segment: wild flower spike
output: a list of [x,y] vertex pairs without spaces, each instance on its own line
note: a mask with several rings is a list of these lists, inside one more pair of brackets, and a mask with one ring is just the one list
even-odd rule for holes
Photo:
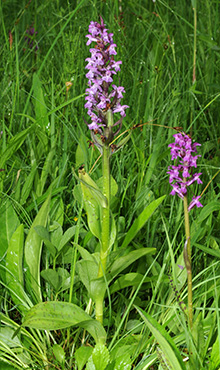
[[27,42],[27,46],[31,49],[33,49],[34,46],[34,49],[36,52],[39,48],[38,44],[35,40],[35,36],[39,33],[38,32],[34,30],[36,29],[33,27],[29,27],[26,31],[25,41]]
[[[117,55],[116,49],[116,45],[113,41],[113,33],[108,33],[102,18],[101,19],[101,24],[92,21],[89,26],[89,34],[85,36],[88,38],[87,45],[89,45],[93,42],[96,42],[95,48],[90,48],[91,56],[85,60],[89,63],[84,67],[88,70],[87,77],[89,86],[86,90],[86,101],[85,108],[88,109],[88,115],[91,117],[92,123],[88,125],[89,129],[103,134],[105,127],[113,125],[121,125],[122,119],[126,116],[125,111],[128,107],[127,105],[121,105],[121,100],[125,92],[124,87],[112,84],[114,75],[120,70],[121,61],[115,61],[113,56]],[[111,111],[111,113],[120,113],[121,119],[114,124],[113,119],[109,122],[107,111]]]
[[[192,174],[192,168],[197,166],[196,160],[201,155],[192,155],[192,153],[197,153],[196,147],[202,145],[198,143],[192,143],[192,139],[184,133],[178,133],[173,135],[175,139],[175,142],[168,145],[171,149],[171,159],[173,160],[179,158],[179,163],[176,167],[175,165],[169,166],[169,171],[167,172],[170,176],[169,181],[173,188],[170,194],[173,195],[177,194],[182,200],[187,193],[187,189],[193,182],[197,181],[198,185],[203,183],[200,179],[200,175],[203,173],[196,173]],[[196,206],[199,207],[204,207],[199,201],[200,196],[193,196],[191,203],[189,204],[188,211],[189,211]]]

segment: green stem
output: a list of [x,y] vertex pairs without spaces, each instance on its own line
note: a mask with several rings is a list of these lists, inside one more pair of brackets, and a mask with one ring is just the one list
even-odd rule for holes
[[[78,217],[77,225],[76,226],[76,230],[74,238],[74,250],[72,254],[71,265],[71,277],[70,284],[69,299],[69,303],[73,302],[72,301],[74,284],[75,273],[77,257],[77,251],[76,244],[78,244],[79,234],[80,227],[81,221],[81,217],[83,206],[83,201],[79,210]],[[69,343],[70,339],[70,329],[67,329],[67,343]],[[72,359],[71,358],[70,363],[72,363]]]
[[102,325],[103,323],[103,311],[104,301],[103,297],[100,296],[100,297],[96,299],[95,305],[96,315],[96,320],[100,322]]
[[83,204],[81,204],[78,215],[78,219],[76,227],[76,230],[74,238],[74,251],[72,255],[71,264],[71,279],[70,284],[69,299],[70,304],[72,301],[73,292],[75,273],[77,257],[77,251],[76,244],[78,244],[79,234],[81,222],[81,218],[83,206]]
[[189,214],[188,210],[188,206],[187,195],[185,195],[184,198],[184,209],[185,225],[186,243],[187,241],[186,249],[186,253],[184,253],[185,264],[186,266],[187,271],[188,289],[188,315],[189,325],[191,329],[193,325],[193,313],[192,292],[192,278],[191,257],[191,252],[190,233]]
[[[109,247],[110,243],[109,244],[110,234],[110,149],[108,144],[103,146],[103,157],[102,155],[103,161],[102,163],[103,167],[103,195],[106,197],[107,203],[106,207],[103,207],[102,212],[102,232],[101,239],[100,260],[98,274],[98,278],[103,277],[105,273],[106,269],[107,259],[109,251]],[[96,302],[96,318],[101,324],[103,321],[103,304],[104,296],[99,296]]]
[[107,255],[108,257],[109,248],[110,226],[110,165],[109,156],[110,152],[109,150],[109,146],[104,146],[103,149],[103,194],[106,198],[107,202],[107,206],[104,208],[103,206],[102,223],[102,238],[101,242],[100,261],[99,269],[98,273],[98,277],[100,277],[104,275],[106,269]]

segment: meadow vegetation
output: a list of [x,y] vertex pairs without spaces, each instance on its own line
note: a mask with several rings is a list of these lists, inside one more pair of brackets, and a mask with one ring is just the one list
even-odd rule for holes
[[[220,369],[220,212],[219,191],[220,135],[219,116],[220,84],[220,5],[218,0],[187,1],[161,0],[74,0],[1,0],[0,5],[0,43],[1,47],[0,86],[0,282],[1,325],[0,330],[0,369],[121,370],[193,369],[216,370]],[[116,146],[129,134],[129,140],[110,156],[111,188],[111,226],[107,266],[100,274],[100,252],[101,244],[99,211],[106,207],[106,200],[102,193],[104,181],[102,159],[85,122],[91,120],[84,108],[87,84],[85,59],[89,57],[86,35],[91,21],[100,22],[101,15],[118,48],[115,59],[122,61],[121,70],[115,78],[115,83],[125,88],[123,104],[129,105]],[[188,320],[188,301],[187,266],[183,248],[187,243],[184,224],[184,203],[179,197],[170,195],[168,167],[172,165],[169,144],[174,142],[173,134],[183,132],[202,145],[198,147],[197,172],[201,173],[202,184],[194,183],[189,191],[189,197],[201,195],[202,208],[194,207],[189,213],[191,252],[193,323]],[[95,317],[98,304],[103,314],[102,319]]]

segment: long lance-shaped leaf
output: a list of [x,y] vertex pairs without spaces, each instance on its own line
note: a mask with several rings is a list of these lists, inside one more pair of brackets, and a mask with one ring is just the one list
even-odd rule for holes
[[35,113],[36,119],[40,126],[45,129],[47,122],[44,117],[46,116],[47,112],[47,108],[45,103],[44,96],[40,79],[37,73],[34,73],[33,78],[33,101],[35,108]]
[[40,284],[40,261],[41,257],[42,243],[43,243],[41,237],[37,233],[35,229],[37,225],[46,227],[49,210],[50,202],[51,195],[49,195],[35,218],[27,236],[25,244],[25,260],[28,266],[28,270],[26,274],[26,282],[31,294],[33,294],[38,302],[42,300]]
[[34,178],[36,174],[37,168],[37,164],[35,161],[34,163],[29,174],[25,180],[24,186],[22,188],[20,202],[21,206],[22,205],[25,203],[33,188],[33,184]]
[[28,307],[26,295],[24,291],[23,270],[23,262],[24,230],[24,226],[21,224],[12,235],[7,252],[6,261],[6,268],[7,266],[6,275],[6,282],[11,291],[12,300],[17,304],[19,309],[26,312]]
[[164,370],[172,370],[172,369],[169,364],[169,361],[165,356],[163,352],[160,348],[161,347],[157,347],[156,350],[157,351],[157,355],[159,359],[161,365]]
[[155,200],[148,205],[142,212],[134,222],[131,227],[128,231],[121,247],[122,248],[126,247],[133,239],[153,213],[160,204],[161,204],[165,197],[165,195]]
[[73,303],[53,301],[47,302],[42,302],[36,305],[30,309],[26,315],[22,326],[26,326],[32,328],[44,330],[58,330],[66,328],[73,326],[78,326],[83,328],[89,332],[93,337],[97,343],[104,343],[106,339],[106,333],[102,325],[98,321],[93,319],[84,311],[79,307]]
[[83,193],[84,206],[86,210],[87,214],[88,224],[91,231],[98,239],[101,239],[101,227],[102,211],[102,207],[106,207],[106,199],[103,195],[95,182],[91,178],[84,170],[80,170],[78,178],[81,184],[81,188]]
[[165,357],[167,362],[168,360],[169,369],[174,370],[186,370],[186,368],[179,351],[174,342],[170,336],[166,331],[164,327],[163,327],[154,319],[148,314],[138,307],[136,305],[135,307],[142,318],[156,339],[159,344],[161,349],[164,354],[164,359]]
[[154,254],[156,250],[155,248],[140,248],[140,249],[133,251],[132,251],[126,255],[118,258],[113,262],[114,263],[106,268],[110,271],[107,273],[105,278],[100,278],[94,279],[90,281],[90,288],[89,290],[92,297],[94,299],[101,295],[104,297],[106,289],[106,281],[109,283],[120,273],[134,262],[140,258],[148,254]]
[[55,152],[55,148],[52,148],[48,154],[45,161],[42,169],[41,176],[38,183],[37,189],[36,191],[38,196],[41,196],[43,193],[46,181],[50,172],[53,161],[53,159]]
[[0,239],[0,249],[1,265],[3,262],[3,257],[9,245],[10,240],[13,234],[19,225],[19,219],[12,205],[13,204],[8,198],[5,203],[6,204],[1,204],[0,211],[0,230],[1,234]]
[[109,272],[106,277],[109,282],[111,281],[120,273],[134,262],[140,258],[147,255],[148,254],[153,254],[157,251],[156,250],[155,248],[139,248],[141,249],[134,250],[130,252],[124,256],[119,257],[109,266]]
[[[105,203],[107,202],[106,198],[102,193],[98,186],[87,173],[83,170],[79,170],[79,176],[78,178],[81,184],[85,186],[85,187],[91,191],[87,193],[86,192],[86,196],[90,195],[90,196],[94,197],[99,204],[103,207],[106,207],[107,204]],[[84,193],[85,189],[83,186],[82,188]]]
[[26,138],[29,133],[34,131],[36,128],[35,124],[31,126],[21,132],[17,134],[8,142],[6,150],[1,154],[0,163],[0,168],[2,168],[7,160],[20,148]]

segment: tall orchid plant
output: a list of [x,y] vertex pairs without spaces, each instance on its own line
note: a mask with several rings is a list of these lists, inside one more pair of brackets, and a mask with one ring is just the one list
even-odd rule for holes
[[170,176],[169,181],[173,189],[170,194],[173,195],[177,194],[183,201],[184,203],[185,231],[186,235],[186,242],[184,250],[184,259],[187,271],[188,283],[188,312],[189,324],[192,329],[193,322],[193,314],[192,291],[192,277],[191,258],[190,235],[189,211],[196,206],[199,207],[203,207],[199,200],[201,196],[193,196],[192,199],[188,207],[188,200],[187,196],[189,187],[195,182],[198,184],[202,184],[200,177],[203,173],[193,173],[193,167],[197,168],[197,160],[200,155],[194,155],[197,151],[197,146],[202,145],[198,143],[192,143],[192,139],[185,133],[179,133],[174,135],[175,141],[174,143],[169,144],[171,151],[171,160],[178,160],[178,164],[170,166],[168,172]]
[[[85,75],[88,79],[88,84],[85,108],[87,109],[92,122],[87,124],[91,131],[91,135],[95,145],[98,147],[102,154],[103,184],[103,193],[106,203],[102,210],[101,245],[100,258],[98,274],[98,278],[104,276],[106,270],[107,258],[110,251],[110,205],[111,191],[110,186],[111,182],[110,177],[110,154],[115,151],[116,146],[112,144],[114,137],[119,133],[122,123],[122,119],[126,116],[125,111],[128,107],[127,105],[121,105],[121,100],[125,91],[124,87],[113,84],[113,78],[120,70],[121,61],[115,61],[114,56],[117,55],[116,49],[116,45],[113,40],[113,34],[109,32],[101,17],[101,23],[91,21],[89,28],[89,34],[85,36],[88,38],[87,45],[96,42],[95,47],[90,49],[91,56],[85,60],[89,63],[85,67],[89,72]],[[96,319],[102,323],[103,319],[103,298],[101,295],[96,298]],[[120,113],[121,118],[114,123],[114,113]],[[113,131],[115,126],[120,126],[117,130]]]

